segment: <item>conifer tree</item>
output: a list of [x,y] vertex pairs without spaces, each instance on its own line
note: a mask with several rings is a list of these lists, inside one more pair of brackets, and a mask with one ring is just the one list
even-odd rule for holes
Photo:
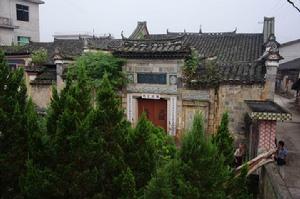
[[91,164],[93,151],[89,148],[91,147],[89,136],[84,130],[84,122],[92,110],[90,93],[90,89],[84,69],[78,68],[76,75],[76,80],[68,79],[65,89],[58,95],[56,89],[53,89],[53,96],[47,118],[47,132],[43,135],[34,139],[33,147],[39,145],[41,150],[38,152],[33,152],[27,164],[27,171],[22,181],[23,192],[26,197],[35,198],[83,198],[92,196],[98,192],[95,191],[98,184],[97,180],[98,171]]
[[218,128],[216,135],[213,137],[213,141],[217,146],[219,153],[223,154],[223,155],[225,159],[225,164],[232,167],[234,163],[234,140],[229,131],[229,117],[228,113],[224,113],[222,117],[221,123],[219,127]]
[[[145,192],[146,198],[151,198],[154,194],[157,198],[161,198],[165,196],[175,196],[175,198],[190,198],[221,199],[226,198],[226,194],[224,185],[230,174],[227,166],[224,165],[222,155],[219,154],[217,148],[210,139],[205,137],[204,133],[203,122],[201,115],[197,114],[194,119],[192,130],[185,135],[183,139],[181,148],[179,150],[178,156],[165,167],[161,173],[163,174],[164,182],[171,184],[165,186],[168,193],[159,192],[156,190],[161,190],[161,186],[158,182],[161,177],[158,171],[158,175],[153,177],[148,186]],[[177,165],[172,167],[171,165]]]
[[241,170],[239,175],[237,176],[236,177],[234,171],[231,175],[229,180],[227,181],[226,186],[227,198],[230,199],[252,199],[253,197],[254,196],[250,193],[248,188],[249,186],[247,175],[248,171],[248,167],[246,164]]
[[27,100],[26,91],[26,87],[24,81],[24,74],[23,69],[11,70],[5,60],[4,52],[0,51],[0,126],[0,192],[3,198],[14,198],[20,194],[20,189],[19,184],[21,175],[23,175],[25,171],[25,161],[27,160],[29,151],[28,141],[33,133],[37,130],[37,119],[34,110],[33,104]]
[[184,185],[184,179],[183,175],[181,171],[181,164],[180,160],[176,159],[171,159],[170,161],[158,168],[157,172],[154,174],[146,187],[144,193],[144,198],[146,199],[159,198],[169,199],[180,198],[185,198],[182,195],[181,190]]
[[183,165],[181,165],[184,178],[184,185],[183,192],[186,197],[191,198],[207,198],[205,199],[213,198],[211,199],[224,198],[225,196],[225,192],[223,184],[227,179],[229,174],[228,168],[224,165],[224,161],[223,156],[219,154],[217,147],[213,144],[210,138],[206,138],[204,134],[203,120],[201,114],[197,113],[194,118],[192,130],[183,138],[182,146],[179,152],[179,157]]
[[101,192],[101,198],[135,198],[135,185],[134,176],[131,170],[126,163],[124,153],[124,149],[128,141],[128,133],[130,125],[124,116],[124,112],[121,106],[121,102],[109,80],[106,73],[103,78],[97,93],[96,109],[89,117],[87,126],[90,132],[94,132],[95,136],[96,136],[103,141],[101,145],[102,149],[102,153],[97,160],[97,165],[99,173],[101,174],[100,179],[100,185],[99,189]]
[[146,116],[143,114],[139,120],[137,126],[133,130],[129,139],[128,148],[126,152],[126,160],[128,164],[132,170],[135,177],[136,185],[138,191],[139,189],[139,194],[143,194],[143,190],[145,186],[151,178],[161,161],[165,161],[174,156],[176,150],[174,142],[172,142],[171,138],[165,133],[163,129],[154,126],[151,122],[147,120]]

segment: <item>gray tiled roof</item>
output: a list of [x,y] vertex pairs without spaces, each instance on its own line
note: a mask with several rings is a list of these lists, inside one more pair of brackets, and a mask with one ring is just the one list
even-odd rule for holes
[[122,40],[122,41],[119,46],[114,47],[113,50],[114,54],[120,57],[129,58],[183,58],[189,54],[190,52],[190,48],[186,45],[185,45],[183,41],[183,37],[176,37],[178,38],[159,40],[148,39],[138,40],[134,40],[126,39]]
[[21,55],[26,54],[30,54],[34,51],[42,48],[47,50],[48,54],[48,63],[53,63],[53,58],[55,54],[59,54],[65,59],[73,59],[78,56],[79,56],[83,53],[84,47],[84,41],[82,40],[54,40],[54,42],[31,42],[27,45],[21,46],[4,46],[0,47],[0,49],[4,50],[7,55],[14,55],[18,54]]
[[[218,83],[223,84],[249,84],[247,85],[256,84],[261,84],[265,82],[264,74],[266,73],[266,70],[264,65],[260,63],[233,63],[219,63],[217,62],[216,64],[218,76],[217,79]],[[209,87],[210,85],[210,80],[207,80],[207,78],[206,74],[207,74],[206,68],[204,65],[200,64],[196,72],[196,75],[192,78],[195,78],[190,82],[186,82],[186,86],[192,88],[205,87]]]
[[280,64],[279,69],[279,71],[290,70],[295,70],[300,71],[300,58],[296,58],[298,59],[295,59],[291,61]]
[[245,100],[246,105],[247,104],[251,111],[252,112],[248,113],[251,119],[258,120],[278,121],[282,121],[291,120],[292,118],[292,114],[285,110],[280,106],[274,102],[272,101],[268,101],[250,100]]
[[115,43],[119,40],[114,39],[110,36],[107,37],[93,38],[91,38],[87,39],[87,42],[88,48],[92,49],[101,50],[109,50],[111,45],[114,45],[111,43]]
[[129,38],[132,39],[142,39],[148,36],[149,34],[148,27],[147,29],[147,24],[144,20],[143,22],[138,22],[137,26],[136,28],[130,36]]
[[251,110],[251,111],[256,112],[260,112],[277,113],[289,113],[280,106],[274,102],[272,101],[268,101],[250,100],[245,100],[246,103]]
[[184,33],[186,32],[178,33],[172,33],[168,32],[167,34],[159,34],[149,35],[149,39],[168,39],[173,38],[180,35],[184,35],[184,43],[191,46],[197,50],[202,57],[212,57],[217,56],[218,61],[227,62],[252,62],[259,58],[263,53],[263,34],[259,33],[237,33],[233,32],[213,33]]
[[264,75],[266,72],[265,66],[259,63],[226,63],[228,64],[222,63],[224,64],[218,64],[219,70],[223,78],[222,77],[222,82],[225,83],[239,83],[246,84],[263,83],[264,81]]
[[45,2],[41,0],[23,0],[25,1],[38,4],[44,4]]
[[35,85],[50,85],[56,82],[56,66],[50,65],[46,66],[45,66],[40,70],[38,72],[36,79],[31,82],[30,83],[30,84]]

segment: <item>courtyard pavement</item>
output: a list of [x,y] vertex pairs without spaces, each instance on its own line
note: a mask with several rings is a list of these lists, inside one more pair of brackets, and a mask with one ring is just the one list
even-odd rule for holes
[[277,140],[283,140],[288,150],[287,164],[284,166],[279,168],[280,174],[294,199],[300,199],[300,108],[296,108],[295,103],[295,98],[291,99],[288,99],[284,97],[276,95],[275,98],[275,102],[277,103],[287,110],[292,113],[293,121],[277,122]]

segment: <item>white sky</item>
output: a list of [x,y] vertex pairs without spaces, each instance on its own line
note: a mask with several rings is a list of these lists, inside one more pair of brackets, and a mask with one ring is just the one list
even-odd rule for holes
[[[137,21],[147,21],[148,27],[150,33],[165,33],[167,28],[170,31],[185,31],[198,32],[201,24],[203,32],[233,31],[237,27],[237,32],[262,32],[262,24],[264,16],[275,16],[275,26],[277,39],[280,43],[300,38],[300,13],[284,0],[185,0],[183,1],[175,0],[76,0],[44,0],[45,4],[41,6],[40,12],[41,34],[41,41],[52,41],[54,33],[93,32],[94,29],[95,34],[106,34],[111,33],[115,38],[120,38],[122,29],[125,36],[129,36],[136,26]],[[297,4],[300,8],[300,0],[293,0]]]

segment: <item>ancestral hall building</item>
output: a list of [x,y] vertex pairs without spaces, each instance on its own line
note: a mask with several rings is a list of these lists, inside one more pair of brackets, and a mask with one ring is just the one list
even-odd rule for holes
[[[56,39],[49,43],[37,43],[33,42],[22,48],[14,49],[10,47],[4,47],[10,65],[28,65],[31,51],[41,48],[47,49],[49,56],[49,62],[43,69],[26,67],[28,82],[28,92],[38,106],[44,108],[49,104],[51,96],[51,84],[55,83],[59,89],[63,88],[63,72],[75,58],[85,52],[108,51],[119,57],[126,59],[127,63],[123,67],[130,81],[122,95],[122,103],[129,121],[135,126],[142,112],[146,112],[147,116],[154,124],[163,128],[171,135],[177,136],[190,128],[194,116],[197,111],[202,112],[205,120],[205,126],[208,132],[214,133],[224,112],[228,110],[230,117],[230,127],[236,139],[247,137],[247,126],[245,122],[246,115],[251,115],[252,119],[259,120],[259,114],[264,114],[263,121],[270,119],[274,122],[287,119],[291,116],[285,111],[272,102],[274,97],[276,73],[281,57],[278,50],[279,44],[275,41],[274,30],[274,18],[265,18],[263,33],[247,33],[227,32],[217,33],[193,32],[169,32],[162,34],[149,34],[146,22],[139,22],[136,28],[128,38],[122,36],[122,39],[113,39],[112,37],[71,40]],[[194,87],[185,81],[183,70],[186,58],[193,52],[197,52],[202,59],[215,60],[218,73],[221,77],[218,87]],[[197,79],[193,80],[192,84],[201,81],[201,75],[207,73],[206,68],[199,66],[197,70]],[[259,126],[262,130],[266,126]],[[268,109],[264,110],[265,104]],[[256,109],[257,105],[261,109]],[[261,125],[267,124],[262,122]],[[252,139],[256,139],[254,135]]]

